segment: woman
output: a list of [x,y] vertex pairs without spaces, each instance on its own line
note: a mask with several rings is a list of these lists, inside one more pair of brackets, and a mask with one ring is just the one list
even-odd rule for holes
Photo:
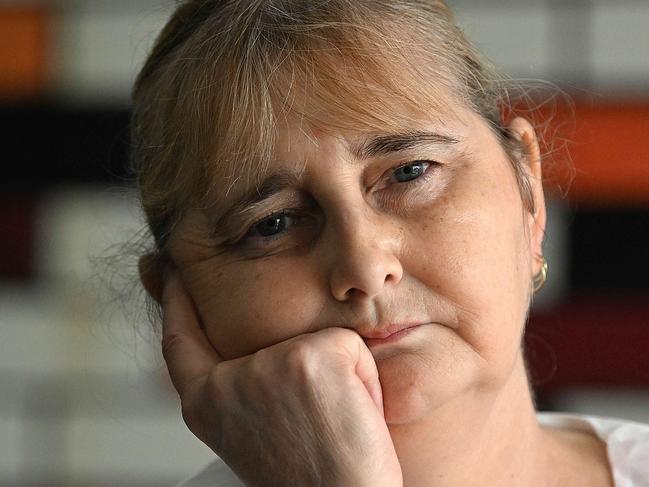
[[[163,308],[163,351],[190,429],[223,459],[184,485],[379,486],[438,486],[641,485],[649,480],[646,462],[648,431],[640,426],[594,420],[536,415],[520,343],[533,292],[546,279],[542,243],[546,219],[539,144],[533,126],[522,117],[505,117],[506,88],[465,39],[442,1],[335,0],[311,2],[283,0],[231,1],[184,1],[160,36],[137,81],[134,93],[134,158],[143,205],[157,248],[140,262],[143,285]],[[632,432],[626,459],[617,458],[620,428]]]

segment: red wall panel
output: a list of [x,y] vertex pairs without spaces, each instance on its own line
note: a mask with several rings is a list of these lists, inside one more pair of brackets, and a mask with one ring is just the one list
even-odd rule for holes
[[49,22],[47,12],[44,8],[36,7],[11,7],[5,6],[0,8],[0,99],[11,99],[17,97],[27,97],[40,95],[46,87],[48,56],[48,28]]

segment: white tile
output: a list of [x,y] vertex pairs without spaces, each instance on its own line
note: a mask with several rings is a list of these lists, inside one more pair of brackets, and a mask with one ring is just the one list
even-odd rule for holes
[[515,5],[499,6],[472,6],[466,5],[457,9],[456,14],[468,37],[475,42],[476,46],[494,62],[512,76],[522,78],[538,78],[548,71],[551,65],[550,38],[550,31],[551,14],[544,4],[539,5]]
[[68,101],[119,103],[127,103],[134,78],[156,36],[170,15],[173,2],[160,0],[154,4],[147,2],[116,3],[108,8],[106,3],[92,2],[74,2],[62,11],[55,21],[55,35],[57,39],[54,74],[59,94]]
[[0,289],[0,371],[22,372],[36,376],[61,373],[84,374],[119,374],[125,378],[135,379],[152,374],[163,367],[156,337],[145,337],[150,325],[145,321],[126,321],[113,315],[99,316],[97,300],[79,290],[76,296],[62,290],[45,287],[40,291],[25,295],[25,291]]
[[102,268],[102,260],[112,254],[120,254],[119,246],[130,242],[145,225],[139,211],[137,199],[133,191],[120,188],[113,189],[97,186],[71,186],[54,189],[40,199],[36,227],[36,271],[41,278],[55,280],[66,279],[82,282],[98,277],[97,272]]
[[[54,190],[41,198],[37,218],[36,268],[43,285],[15,302],[8,298],[5,305],[15,317],[7,321],[9,327],[21,326],[32,334],[36,333],[43,338],[32,343],[35,348],[41,341],[48,350],[42,350],[47,357],[56,350],[63,355],[65,363],[85,370],[118,371],[133,373],[138,367],[150,370],[160,365],[158,341],[146,311],[145,294],[139,282],[137,262],[141,250],[139,238],[144,225],[134,191],[99,187],[68,187]],[[46,363],[37,358],[30,369],[37,369]]]
[[649,391],[645,388],[611,388],[576,388],[559,393],[552,397],[553,406],[562,411],[632,420],[649,424]]
[[65,479],[67,484],[80,485],[87,479],[118,480],[126,485],[138,485],[138,480],[164,479],[178,481],[196,472],[215,458],[215,454],[195,437],[185,426],[178,412],[164,415],[151,414],[147,417],[112,416],[108,413],[103,417],[29,417],[23,409],[20,414],[0,414],[0,480],[12,485],[24,476],[43,477],[51,481],[53,477]]
[[649,2],[608,2],[596,4],[593,14],[592,41],[592,53],[593,73],[598,84],[624,85],[630,83],[641,83],[649,94]]
[[75,342],[71,337],[70,328],[61,324],[61,309],[59,303],[51,299],[49,294],[35,293],[31,295],[17,289],[11,290],[4,288],[0,293],[0,351],[0,371],[22,371],[37,374],[67,370],[70,358],[77,350]]
[[14,482],[18,482],[18,472],[20,468],[22,460],[21,441],[21,423],[19,419],[15,417],[10,417],[5,414],[0,414],[0,481],[5,481],[10,485]]
[[117,473],[128,472],[129,476],[138,477],[151,477],[152,472],[163,478],[175,477],[180,479],[196,472],[203,466],[215,458],[215,454],[191,434],[178,415],[134,419],[124,418],[76,418],[69,424],[68,435],[68,443],[70,467],[75,477],[81,479],[92,476],[109,478]]

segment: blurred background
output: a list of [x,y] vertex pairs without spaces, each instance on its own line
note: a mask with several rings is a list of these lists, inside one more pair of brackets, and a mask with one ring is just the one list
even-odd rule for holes
[[[0,4],[0,267],[0,486],[170,486],[207,463],[212,454],[186,430],[145,312],[132,312],[136,281],[135,262],[119,244],[136,238],[142,222],[127,171],[129,92],[136,71],[175,3],[167,0],[3,0]],[[549,196],[550,220],[545,251],[550,265],[549,282],[536,298],[526,343],[540,407],[649,421],[649,33],[649,3],[645,0],[450,0],[469,36],[498,64],[516,78],[550,80],[571,95],[575,106],[568,133],[575,177],[567,196],[555,189]],[[565,114],[571,110],[560,99],[555,110]],[[127,258],[112,262],[105,257],[122,253]]]

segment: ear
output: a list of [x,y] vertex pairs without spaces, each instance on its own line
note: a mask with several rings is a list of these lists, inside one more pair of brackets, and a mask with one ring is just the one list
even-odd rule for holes
[[162,294],[164,283],[164,271],[160,261],[160,256],[156,253],[150,253],[139,258],[138,266],[140,279],[143,286],[147,292],[158,304],[162,304]]
[[[545,234],[546,222],[547,218],[542,179],[541,157],[539,144],[534,128],[527,119],[518,116],[509,125],[508,129],[520,143],[524,158],[522,162],[527,175],[534,202],[534,214],[530,213],[527,217],[528,228],[530,237],[530,249],[535,257],[544,255],[542,245]],[[534,258],[532,265],[532,275],[536,275],[540,271],[542,263],[539,258]]]

